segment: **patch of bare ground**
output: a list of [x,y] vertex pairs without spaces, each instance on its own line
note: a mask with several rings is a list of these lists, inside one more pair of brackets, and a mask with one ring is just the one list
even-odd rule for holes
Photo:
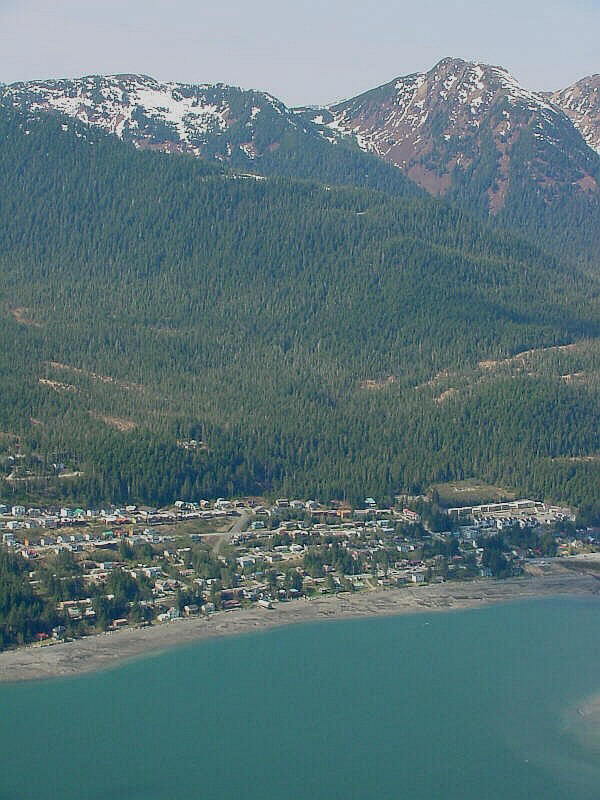
[[384,388],[397,382],[396,376],[391,375],[386,378],[378,380],[370,379],[365,380],[361,381],[359,385],[361,389],[374,390],[379,390]]
[[78,388],[72,385],[59,382],[51,379],[39,378],[38,382],[40,385],[47,386],[55,391],[59,393],[74,393],[78,392]]
[[438,396],[434,398],[434,402],[438,405],[441,405],[453,397],[458,394],[458,389],[454,388],[455,387],[450,387],[444,391]]
[[450,371],[446,369],[440,371],[430,379],[423,383],[416,385],[415,388],[417,390],[436,386],[439,382],[450,377],[451,375]]
[[31,309],[26,307],[16,307],[12,308],[9,308],[9,312],[15,321],[26,326],[38,328],[43,328],[42,324],[32,319],[31,313]]
[[509,131],[506,120],[503,119],[494,132],[494,143],[500,155],[498,166],[498,173],[495,184],[488,190],[489,206],[491,214],[497,214],[504,206],[509,186],[511,158],[511,151],[519,137],[519,133],[517,129],[507,138]]
[[121,381],[113,377],[99,374],[82,368],[78,368],[64,363],[54,361],[46,362],[46,366],[50,367],[56,370],[68,371],[74,374],[83,376],[102,383],[113,385],[125,390],[132,391],[143,391],[144,387],[140,384],[129,382]]
[[13,484],[24,483],[29,483],[33,484],[37,482],[50,480],[67,480],[77,478],[85,474],[81,471],[70,471],[68,472],[64,472],[57,475],[30,474],[22,477],[16,477],[13,473],[6,477],[6,481]]
[[89,413],[91,417],[121,432],[129,432],[137,427],[137,423],[129,419],[105,415],[99,413],[91,410]]
[[600,454],[591,454],[593,455],[575,456],[565,456],[555,457],[550,460],[555,462],[574,463],[600,463]]
[[501,366],[505,366],[513,364],[517,362],[523,362],[532,356],[539,355],[546,353],[568,351],[576,350],[580,345],[580,343],[572,343],[565,345],[552,346],[543,348],[536,348],[520,352],[509,358],[496,360],[483,360],[478,362],[478,366],[483,369],[493,369]]
[[442,196],[448,191],[451,185],[452,174],[451,169],[442,173],[433,170],[429,170],[422,164],[414,164],[407,172],[408,177],[430,193],[437,196]]
[[590,175],[586,175],[576,182],[584,192],[596,192],[598,189],[598,184],[596,180]]

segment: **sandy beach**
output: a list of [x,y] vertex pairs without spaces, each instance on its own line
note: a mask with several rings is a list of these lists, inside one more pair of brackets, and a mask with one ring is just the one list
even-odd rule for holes
[[0,682],[11,682],[69,676],[113,667],[126,660],[161,651],[174,646],[216,637],[257,632],[289,624],[332,619],[337,620],[372,616],[457,610],[482,607],[492,604],[538,597],[567,595],[600,597],[600,580],[589,574],[560,572],[552,575],[516,578],[502,581],[483,580],[461,583],[449,583],[420,587],[409,587],[356,594],[329,595],[309,600],[302,599],[276,604],[272,610],[256,607],[219,612],[207,617],[196,617],[138,629],[126,629],[108,634],[101,634],[50,646],[31,646],[0,653]]

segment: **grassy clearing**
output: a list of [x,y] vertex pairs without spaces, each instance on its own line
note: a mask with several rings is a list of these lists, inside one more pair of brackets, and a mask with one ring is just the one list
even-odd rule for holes
[[441,504],[448,507],[466,506],[510,500],[516,497],[515,493],[505,488],[485,483],[476,479],[434,484],[430,489],[437,491]]

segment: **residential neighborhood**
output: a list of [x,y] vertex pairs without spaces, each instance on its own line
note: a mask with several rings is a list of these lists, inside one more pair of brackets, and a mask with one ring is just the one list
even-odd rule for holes
[[268,611],[275,603],[327,594],[405,587],[408,592],[430,583],[518,576],[527,572],[534,561],[600,550],[600,530],[575,528],[573,511],[530,500],[437,510],[424,498],[398,495],[394,506],[380,508],[371,496],[357,509],[335,500],[325,505],[312,500],[280,498],[270,501],[256,498],[179,501],[164,509],[133,505],[106,508],[40,507],[0,504],[0,534],[3,547],[27,561],[32,589],[55,603],[55,614],[46,627],[33,632],[33,641],[43,645],[68,638],[140,625],[163,624],[191,616],[231,610],[254,604]]

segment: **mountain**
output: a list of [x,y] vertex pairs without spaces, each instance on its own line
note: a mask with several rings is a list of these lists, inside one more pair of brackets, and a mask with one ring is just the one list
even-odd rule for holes
[[158,81],[145,75],[114,75],[19,83],[0,89],[0,96],[5,104],[29,113],[57,113],[99,128],[135,145],[139,149],[193,155],[240,170],[265,175],[285,175],[388,190],[398,194],[417,194],[416,186],[395,170],[357,148],[339,147],[330,132],[309,120],[304,120],[270,94],[223,85],[195,85]]
[[161,82],[144,75],[119,75],[18,83],[4,88],[0,93],[4,103],[31,115],[50,113],[98,127],[143,150],[188,154],[244,173],[315,180],[332,185],[345,185],[377,189],[397,197],[416,196],[425,191],[462,206],[466,210],[538,241],[562,257],[597,271],[600,248],[600,155],[587,144],[584,135],[593,145],[594,78],[582,82],[582,87],[564,93],[564,102],[574,107],[561,109],[556,98],[524,89],[504,68],[446,58],[428,72],[402,77],[357,97],[329,107],[292,109],[267,93],[226,86]]
[[600,153],[600,75],[596,74],[584,78],[564,90],[556,92],[550,95],[553,103],[564,111],[570,118],[585,140],[591,148]]
[[[207,161],[140,150],[86,123],[9,106],[0,107],[0,446],[1,496],[58,498],[90,503],[134,501],[156,504],[213,495],[274,492],[307,497],[389,498],[400,489],[420,492],[432,482],[476,476],[539,495],[581,503],[596,499],[598,480],[600,374],[599,279],[521,239],[424,194],[414,197],[278,177],[259,180]],[[68,466],[69,479],[51,472],[56,461]],[[202,444],[195,449],[180,446],[191,439]]]
[[449,196],[466,193],[472,202],[495,215],[506,206],[512,184],[525,185],[549,203],[565,195],[598,195],[600,159],[590,150],[564,111],[543,95],[524,89],[504,68],[446,58],[428,72],[401,77],[357,97],[314,112],[310,116],[333,131],[353,138],[362,149],[375,154],[398,167],[409,177],[432,194]]
[[14,84],[6,89],[6,95],[14,104],[34,110],[57,111],[102,128],[141,148],[192,154],[240,164],[249,165],[264,153],[277,148],[283,131],[301,127],[300,123],[284,105],[266,93],[242,90],[222,85],[192,85],[160,82],[145,75],[112,75]]

